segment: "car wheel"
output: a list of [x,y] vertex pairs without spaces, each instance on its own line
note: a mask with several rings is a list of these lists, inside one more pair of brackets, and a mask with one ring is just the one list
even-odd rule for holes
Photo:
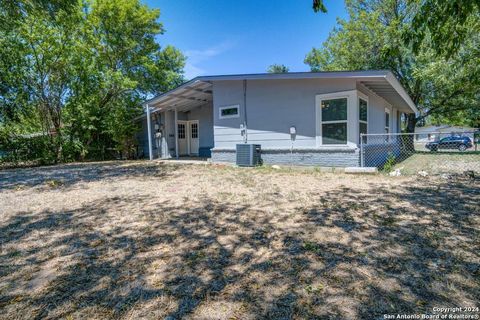
[[433,146],[432,146],[430,151],[433,152],[435,152],[439,149],[437,147]]
[[466,150],[467,149],[466,145],[462,144],[460,146],[459,144],[458,150],[462,152]]

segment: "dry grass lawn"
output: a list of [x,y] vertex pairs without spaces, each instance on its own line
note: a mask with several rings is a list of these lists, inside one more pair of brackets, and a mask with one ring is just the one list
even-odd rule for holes
[[472,171],[480,173],[480,152],[466,152],[462,153],[458,152],[419,152],[398,163],[395,167],[401,169],[402,174],[408,174],[406,175],[416,174],[420,171],[425,171],[431,174],[454,173],[458,174],[467,171]]
[[141,162],[108,162],[0,171],[0,319],[7,319],[264,319],[383,319],[384,314],[431,312],[433,307],[480,306],[480,181],[460,176],[449,178],[411,176],[407,177],[361,176],[322,172],[261,169],[241,169],[224,166],[198,165],[181,165]]

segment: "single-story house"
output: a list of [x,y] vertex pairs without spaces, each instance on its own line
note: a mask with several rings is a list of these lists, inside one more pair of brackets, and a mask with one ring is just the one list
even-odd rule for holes
[[468,136],[473,140],[473,133],[478,129],[464,126],[440,125],[427,125],[429,126],[415,127],[415,140],[419,142],[424,142],[435,141],[447,136],[456,135],[463,135]]
[[261,156],[264,163],[329,166],[359,166],[360,133],[400,133],[400,113],[417,113],[417,108],[400,83],[390,71],[381,70],[376,71],[307,72],[272,74],[254,74],[199,76],[171,90],[145,102],[145,114],[142,120],[142,131],[139,135],[140,145],[144,155],[150,159],[189,156],[210,157],[215,162],[235,162],[236,144],[249,143],[261,145]]

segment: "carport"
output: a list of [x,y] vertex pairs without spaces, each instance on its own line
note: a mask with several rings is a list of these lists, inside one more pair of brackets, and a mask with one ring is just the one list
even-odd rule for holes
[[[203,148],[213,147],[213,116],[211,111],[212,105],[212,86],[211,82],[194,79],[174,89],[158,96],[146,102],[144,106],[146,111],[147,123],[148,147],[148,152],[150,161],[154,158],[154,144],[159,142],[155,140],[161,139],[162,152],[157,152],[161,158],[168,158],[173,156],[178,159],[181,155],[196,156],[201,155]],[[211,136],[211,146],[208,144]],[[151,121],[157,119],[159,115],[160,120]],[[174,150],[173,154],[169,151]],[[151,123],[156,121],[159,123]]]

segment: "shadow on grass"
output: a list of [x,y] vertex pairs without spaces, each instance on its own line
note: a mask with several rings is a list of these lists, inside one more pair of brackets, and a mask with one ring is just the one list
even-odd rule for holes
[[[437,182],[431,185],[406,186],[404,190],[389,190],[379,185],[367,194],[356,188],[339,188],[322,195],[311,194],[315,204],[306,206],[299,203],[292,216],[279,212],[259,209],[258,204],[241,204],[207,198],[199,202],[190,201],[181,205],[141,196],[126,198],[106,198],[70,212],[23,213],[0,224],[0,243],[2,250],[0,257],[0,317],[39,318],[77,317],[118,318],[223,318],[264,319],[323,318],[366,319],[379,318],[384,314],[430,312],[433,306],[458,306],[480,300],[479,282],[480,278],[478,220],[480,190],[477,185],[467,181]],[[128,214],[135,203],[143,205],[145,209],[135,215]],[[275,207],[274,198],[265,204]]]
[[0,190],[39,186],[49,187],[69,187],[81,182],[89,182],[132,177],[157,177],[161,178],[165,177],[177,169],[179,165],[171,164],[159,164],[155,162],[146,162],[111,161],[107,162],[66,164],[55,166],[37,167],[17,169],[0,170]]

